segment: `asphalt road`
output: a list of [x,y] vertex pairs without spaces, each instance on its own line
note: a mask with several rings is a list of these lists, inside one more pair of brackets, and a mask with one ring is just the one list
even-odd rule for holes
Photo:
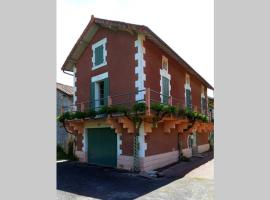
[[[194,158],[192,162],[184,163],[180,163],[162,170],[165,176],[160,178],[146,178],[130,172],[109,168],[100,167],[78,162],[67,162],[57,163],[57,200],[76,200],[99,199],[113,200],[144,199],[162,199],[193,200],[213,199],[213,180],[208,177],[211,172],[212,161],[205,165],[202,165],[212,159],[213,155],[211,154],[203,158]],[[201,165],[203,166],[191,171],[191,170]],[[203,172],[205,177],[200,177]]]

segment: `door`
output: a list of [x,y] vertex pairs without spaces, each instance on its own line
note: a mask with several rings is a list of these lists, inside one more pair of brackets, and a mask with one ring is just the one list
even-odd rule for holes
[[88,129],[88,162],[92,164],[100,165],[101,166],[116,167],[117,165],[117,136],[113,129],[109,128],[90,128],[92,129]]

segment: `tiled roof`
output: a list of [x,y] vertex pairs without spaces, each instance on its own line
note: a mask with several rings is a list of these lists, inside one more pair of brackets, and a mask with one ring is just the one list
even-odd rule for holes
[[68,85],[60,84],[62,83],[57,83],[57,89],[63,92],[68,95],[72,96],[73,94],[73,87]]
[[78,60],[91,40],[93,36],[96,32],[100,26],[114,30],[121,30],[125,31],[145,34],[148,38],[160,48],[167,53],[179,63],[191,74],[192,74],[198,78],[211,89],[215,89],[199,74],[185,61],[172,49],[148,27],[143,25],[138,25],[124,22],[108,20],[104,19],[96,18],[92,15],[91,20],[74,46],[71,51],[62,67],[62,71],[72,71],[73,65],[77,63]]

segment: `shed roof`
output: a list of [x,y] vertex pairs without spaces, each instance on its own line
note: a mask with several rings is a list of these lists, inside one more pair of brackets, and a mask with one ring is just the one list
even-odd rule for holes
[[73,92],[74,90],[72,86],[66,85],[59,83],[57,83],[57,89],[61,91],[70,96],[73,96]]

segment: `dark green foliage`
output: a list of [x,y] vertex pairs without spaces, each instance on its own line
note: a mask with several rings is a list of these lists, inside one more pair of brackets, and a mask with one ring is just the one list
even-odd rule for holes
[[165,105],[163,109],[163,111],[168,113],[171,114],[176,114],[177,109],[176,108],[175,106],[167,105]]
[[77,111],[76,112],[71,114],[71,118],[74,119],[84,119],[86,117],[86,113],[85,112]]
[[94,117],[98,114],[97,113],[94,109],[90,109],[85,112],[85,117],[88,118],[96,118]]
[[135,103],[132,108],[132,111],[136,113],[140,113],[138,112],[143,113],[146,111],[147,107],[145,103],[143,102],[138,102],[140,103]]
[[152,110],[158,113],[159,112],[163,111],[164,105],[165,104],[158,103],[155,103],[151,104],[151,110]]
[[68,120],[72,118],[71,113],[70,112],[66,112],[57,117],[57,121],[62,122],[62,123],[66,120]]
[[110,106],[105,106],[101,107],[99,111],[98,110],[98,114],[105,114],[110,115],[114,113],[120,113],[127,114],[129,112],[128,108],[124,107],[126,106],[118,105],[114,105]]

